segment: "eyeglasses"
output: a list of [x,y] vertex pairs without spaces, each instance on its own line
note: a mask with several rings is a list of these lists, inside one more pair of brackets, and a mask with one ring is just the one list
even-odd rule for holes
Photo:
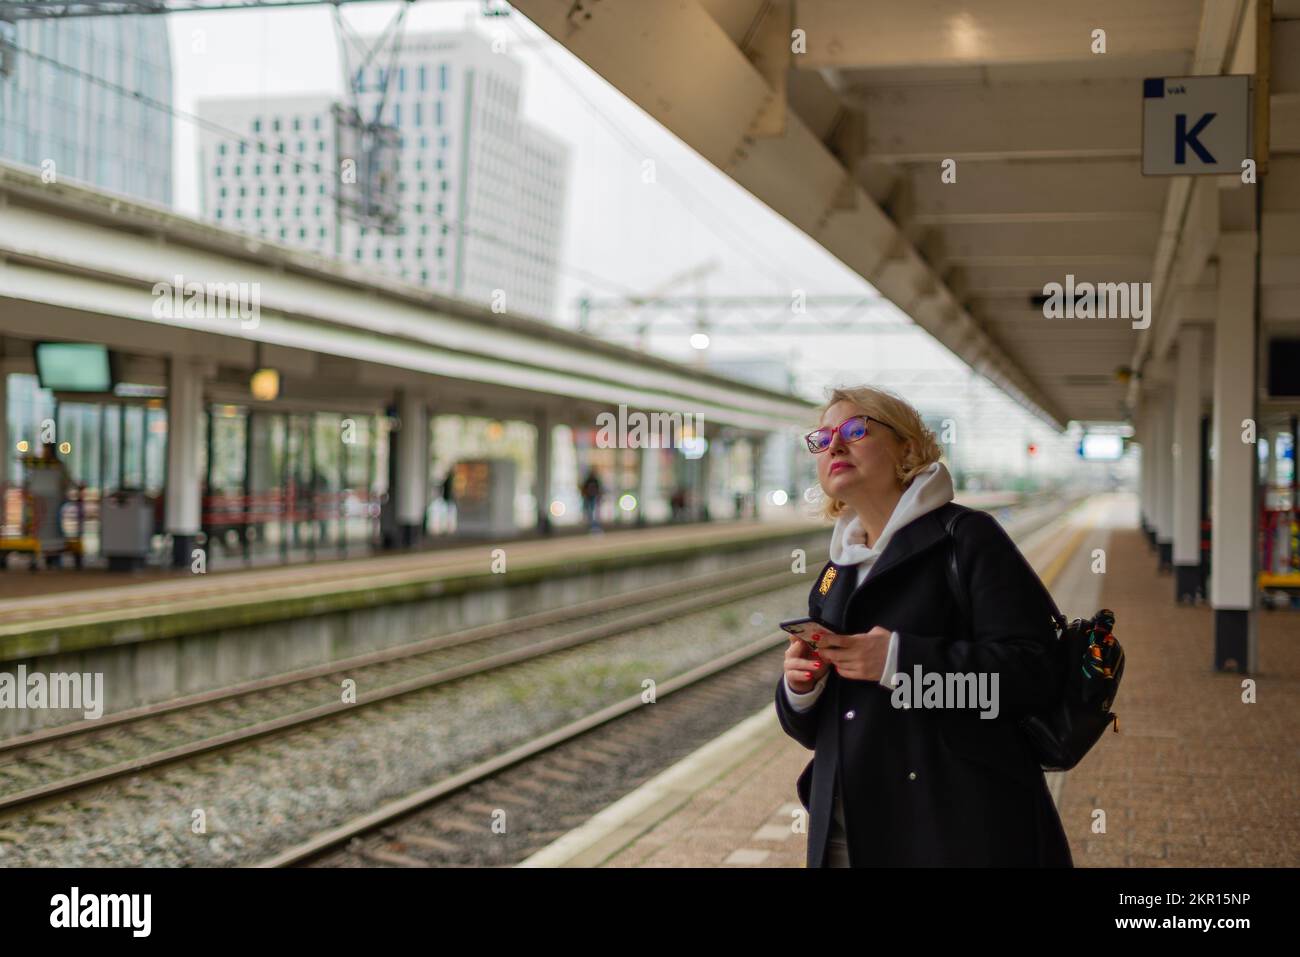
[[896,432],[894,428],[887,423],[869,416],[857,415],[847,419],[835,428],[823,427],[808,433],[805,437],[809,451],[814,454],[824,452],[830,445],[837,430],[844,444],[855,442],[870,434],[868,422],[874,421]]

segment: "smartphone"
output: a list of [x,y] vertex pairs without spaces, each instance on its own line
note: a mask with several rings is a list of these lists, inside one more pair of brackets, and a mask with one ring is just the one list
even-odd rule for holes
[[810,635],[820,632],[832,632],[833,630],[813,618],[801,618],[780,622],[779,627],[788,633],[814,646],[816,642]]

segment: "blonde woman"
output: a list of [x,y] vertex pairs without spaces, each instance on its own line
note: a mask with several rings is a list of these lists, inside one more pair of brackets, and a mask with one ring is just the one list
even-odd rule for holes
[[[1069,846],[1039,766],[1016,725],[1019,715],[1044,709],[1062,690],[1048,653],[1056,635],[1041,585],[993,517],[952,503],[953,486],[933,435],[914,408],[890,392],[863,387],[834,390],[806,442],[816,462],[827,518],[834,520],[829,562],[811,587],[808,615],[819,623],[805,641],[792,637],[776,696],[777,714],[785,732],[815,753],[795,787],[810,815],[807,866],[1072,866]],[[954,548],[969,605],[967,621],[952,590],[947,568]],[[966,511],[950,536],[947,522]]]

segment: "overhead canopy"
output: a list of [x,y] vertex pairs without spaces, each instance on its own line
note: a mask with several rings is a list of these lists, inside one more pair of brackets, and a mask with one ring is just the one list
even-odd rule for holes
[[[1178,323],[1214,321],[1214,246],[1225,222],[1220,192],[1241,194],[1228,210],[1249,209],[1255,194],[1235,177],[1142,176],[1143,79],[1153,77],[1255,72],[1257,46],[1272,54],[1269,186],[1264,198],[1262,301],[1265,322],[1300,319],[1293,294],[1300,263],[1300,27],[1296,0],[1260,7],[1252,0],[1099,0],[1087,4],[972,0],[599,0],[515,0],[515,6],[688,144],[870,282],[951,350],[1049,422],[1122,419],[1130,412],[1135,371],[1166,353]],[[1043,289],[1072,275],[1075,282],[1153,283],[1153,321],[1145,330],[1125,320],[1045,319]]]

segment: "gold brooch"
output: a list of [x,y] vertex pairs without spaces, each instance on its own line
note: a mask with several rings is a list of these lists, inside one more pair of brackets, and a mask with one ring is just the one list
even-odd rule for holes
[[823,596],[827,594],[837,575],[837,569],[833,567],[829,567],[825,572],[819,585],[819,593]]

